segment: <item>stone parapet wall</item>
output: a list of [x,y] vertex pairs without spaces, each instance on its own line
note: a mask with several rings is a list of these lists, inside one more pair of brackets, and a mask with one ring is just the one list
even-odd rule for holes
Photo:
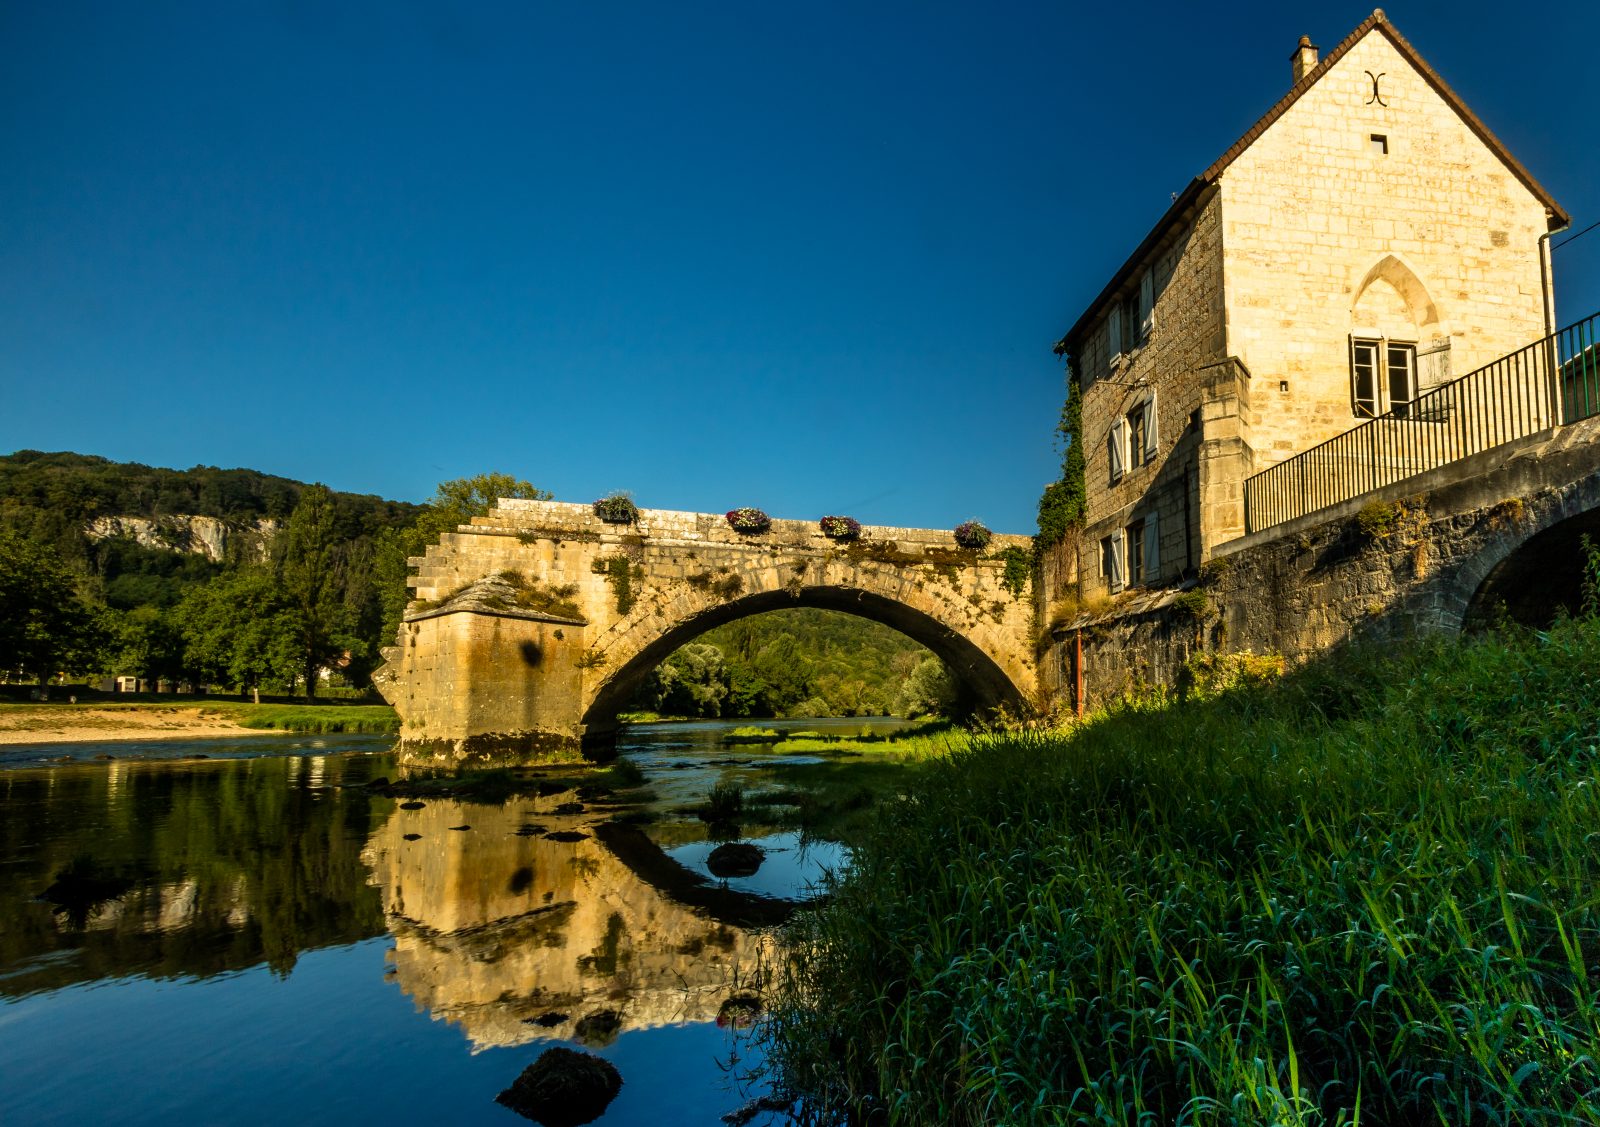
[[[827,547],[837,543],[821,533],[816,521],[773,519],[769,531],[760,534],[742,533],[732,528],[722,514],[640,508],[637,520],[629,524],[611,524],[594,515],[591,505],[565,502],[503,499],[489,515],[472,519],[471,529],[514,534],[526,533],[645,537],[649,539],[745,545],[765,543]],[[954,548],[953,531],[864,525],[859,539]],[[1008,546],[1028,547],[1031,537],[996,533],[990,552]]]

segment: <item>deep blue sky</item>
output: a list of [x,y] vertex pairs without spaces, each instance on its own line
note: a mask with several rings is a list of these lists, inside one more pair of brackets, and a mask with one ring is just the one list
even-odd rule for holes
[[[1356,4],[620,4],[88,3],[0,1],[0,449],[68,449],[160,465],[239,465],[402,499],[424,499],[438,480],[492,469],[516,474],[573,501],[628,488],[642,505],[714,511],[749,503],[790,518],[842,511],[873,522],[947,527],[974,515],[1005,531],[1031,531],[1037,494],[1059,465],[1051,435],[1064,385],[1050,347],[1179,191],[1288,88],[1290,51],[1301,33],[1328,50],[1371,10]],[[1574,216],[1574,232],[1600,218],[1600,110],[1591,45],[1600,40],[1600,4],[1555,0],[1508,15],[1504,4],[1471,0],[1390,7],[1397,26]],[[1600,309],[1600,230],[1555,253],[1562,320]]]

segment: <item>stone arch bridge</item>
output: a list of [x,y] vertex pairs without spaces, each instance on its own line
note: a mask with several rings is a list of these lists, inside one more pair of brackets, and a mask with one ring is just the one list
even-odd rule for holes
[[572,757],[585,747],[604,749],[615,735],[617,714],[645,676],[672,651],[714,626],[771,609],[809,606],[848,612],[892,626],[944,659],[978,706],[1021,706],[1035,694],[1033,608],[1027,587],[1015,593],[1005,583],[1004,551],[1030,545],[1027,537],[997,535],[983,552],[958,548],[951,532],[868,526],[854,542],[834,542],[812,522],[775,520],[767,532],[751,535],[733,530],[722,515],[642,509],[630,525],[605,524],[588,505],[503,498],[492,512],[458,528],[414,560],[413,601],[374,681],[402,717],[401,742],[412,762],[488,761],[502,755]]

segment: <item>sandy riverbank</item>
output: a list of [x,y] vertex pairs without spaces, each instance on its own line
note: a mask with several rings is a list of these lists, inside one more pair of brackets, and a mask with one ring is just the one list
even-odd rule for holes
[[109,706],[47,704],[0,706],[0,745],[119,741],[146,741],[179,738],[204,738],[271,734],[260,730],[245,728],[220,713],[196,707]]

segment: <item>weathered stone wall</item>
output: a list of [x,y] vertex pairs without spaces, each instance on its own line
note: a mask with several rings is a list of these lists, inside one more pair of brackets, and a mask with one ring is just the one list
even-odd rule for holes
[[[402,716],[402,739],[420,754],[432,748],[445,763],[507,751],[571,755],[583,740],[602,740],[641,679],[674,649],[711,627],[745,615],[790,606],[817,606],[867,616],[899,629],[943,658],[984,704],[1020,704],[1034,694],[1032,599],[1005,588],[1002,550],[1029,546],[1028,537],[998,536],[984,553],[959,549],[948,531],[867,526],[858,542],[841,544],[823,537],[814,522],[774,521],[769,532],[747,536],[732,529],[721,515],[643,510],[633,525],[606,525],[585,505],[506,499],[490,514],[448,535],[415,561],[414,602],[375,681]],[[485,582],[511,572],[534,598],[520,603],[512,590]]]
[[[1253,375],[1254,447],[1258,471],[1357,425],[1352,404],[1349,341],[1352,331],[1378,331],[1417,342],[1419,351],[1448,342],[1448,374],[1459,377],[1544,335],[1544,311],[1538,239],[1548,229],[1545,207],[1383,34],[1374,31],[1362,38],[1224,171],[1220,186],[1228,353],[1239,356]],[[1372,136],[1384,137],[1388,152],[1378,152]],[[1383,75],[1377,100],[1370,75]]]
[[[1154,277],[1153,323],[1148,340],[1140,346],[1136,337],[1124,343],[1124,357],[1113,366],[1108,347],[1108,331],[1104,320],[1089,334],[1076,365],[1082,385],[1087,495],[1086,530],[1079,567],[1091,593],[1107,589],[1098,556],[1100,539],[1155,510],[1160,534],[1159,573],[1151,581],[1179,574],[1194,551],[1194,515],[1186,526],[1183,513],[1184,490],[1192,490],[1196,451],[1193,415],[1202,406],[1202,367],[1225,356],[1220,197],[1212,193],[1189,222],[1176,230],[1169,244],[1153,252],[1149,267]],[[1136,467],[1129,465],[1119,482],[1112,483],[1108,438],[1113,425],[1153,391],[1156,395],[1157,449],[1153,461]]]
[[1576,524],[1600,526],[1600,419],[1593,419],[1474,457],[1318,514],[1221,546],[1195,585],[1129,592],[1112,603],[1052,622],[1039,662],[1040,676],[1059,708],[1070,708],[1074,637],[1081,632],[1087,705],[1103,704],[1141,685],[1172,684],[1189,657],[1199,651],[1276,653],[1296,662],[1353,639],[1399,642],[1419,634],[1461,631],[1487,578],[1505,583],[1536,582],[1508,567],[1537,538]]

